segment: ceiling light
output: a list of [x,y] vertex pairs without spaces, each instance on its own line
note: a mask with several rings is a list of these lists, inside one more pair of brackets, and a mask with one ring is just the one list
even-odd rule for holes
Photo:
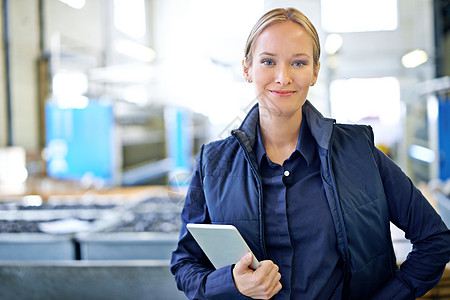
[[417,145],[411,145],[408,152],[410,157],[414,159],[428,163],[431,163],[435,161],[436,155],[434,151],[425,147]]
[[78,9],[82,9],[85,5],[86,0],[59,0],[63,3],[73,8]]
[[124,40],[120,40],[115,43],[115,48],[118,52],[123,54],[145,62],[150,62],[156,59],[156,55],[155,51],[151,48],[135,42],[129,40],[123,39]]
[[428,57],[427,53],[423,50],[416,49],[416,50],[410,52],[406,54],[401,58],[402,64],[404,67],[409,68],[414,68],[428,61]]
[[341,35],[337,34],[330,34],[326,37],[325,46],[325,50],[327,54],[332,55],[336,53],[341,47],[343,43],[343,39],[342,39]]

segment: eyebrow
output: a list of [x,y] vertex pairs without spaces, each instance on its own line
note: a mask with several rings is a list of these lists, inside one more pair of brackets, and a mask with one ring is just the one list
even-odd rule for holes
[[[305,53],[298,53],[291,56],[294,58],[302,56],[306,56],[306,57],[310,58],[310,55],[309,55]],[[264,55],[271,56],[275,56],[277,55],[269,52],[263,52],[258,55],[258,56],[262,56]]]

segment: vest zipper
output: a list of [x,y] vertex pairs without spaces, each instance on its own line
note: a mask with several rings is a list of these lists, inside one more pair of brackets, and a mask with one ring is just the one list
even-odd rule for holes
[[264,215],[262,211],[263,205],[263,200],[262,181],[257,169],[250,157],[249,152],[247,151],[245,146],[241,140],[236,133],[236,130],[232,130],[231,133],[236,139],[241,148],[243,149],[245,158],[248,162],[254,174],[258,184],[259,201],[258,206],[259,217],[260,239],[260,245],[264,259],[268,258],[267,257],[265,246],[264,235]]
[[336,203],[336,207],[338,211],[339,220],[343,239],[344,251],[344,274],[343,299],[348,299],[349,295],[348,294],[349,290],[348,285],[348,281],[350,274],[350,264],[348,254],[348,247],[347,234],[345,229],[345,225],[343,219],[342,211],[337,191],[336,186],[334,175],[332,171],[331,154],[331,150],[333,141],[334,131],[334,125],[330,138],[330,142],[328,146],[327,160],[328,170],[331,180],[331,184]]

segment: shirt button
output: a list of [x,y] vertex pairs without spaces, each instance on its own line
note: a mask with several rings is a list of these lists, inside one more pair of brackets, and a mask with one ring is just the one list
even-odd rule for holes
[[284,170],[284,176],[288,177],[290,174],[290,172],[286,170],[285,172]]

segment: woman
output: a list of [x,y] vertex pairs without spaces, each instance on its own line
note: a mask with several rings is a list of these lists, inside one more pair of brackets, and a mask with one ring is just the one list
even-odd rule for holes
[[[412,299],[422,295],[436,284],[449,260],[450,246],[450,233],[439,216],[401,170],[374,145],[372,129],[368,126],[336,124],[332,119],[324,118],[306,99],[309,87],[315,84],[319,70],[320,45],[316,30],[309,20],[296,9],[274,9],[262,16],[248,37],[243,64],[244,78],[255,85],[259,103],[253,107],[239,129],[232,131],[232,136],[203,146],[201,150],[181,216],[183,224],[178,245],[172,256],[171,269],[180,288],[192,299],[320,299]],[[186,223],[202,223],[231,224],[236,226],[262,265],[254,271],[250,269],[251,256],[247,255],[234,265],[215,270],[186,229]],[[398,270],[390,235],[390,221],[402,229],[414,245],[414,249]]]

